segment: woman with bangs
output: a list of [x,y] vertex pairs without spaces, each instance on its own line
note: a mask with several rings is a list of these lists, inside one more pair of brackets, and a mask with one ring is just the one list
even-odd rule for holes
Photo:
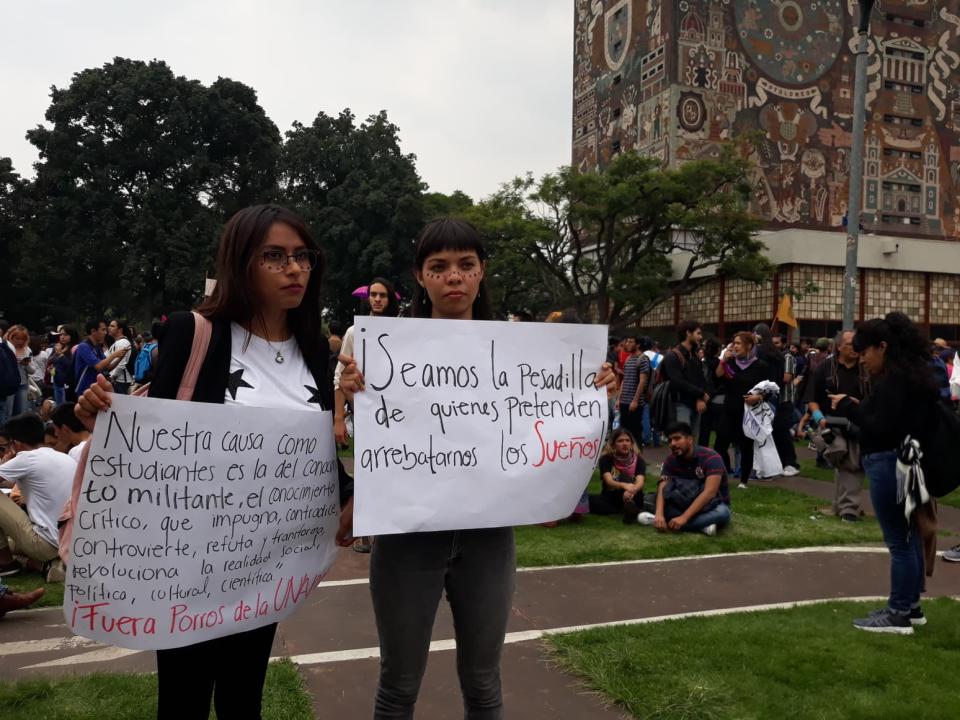
[[[375,701],[374,718],[412,718],[428,656],[431,634],[441,595],[446,594],[454,618],[458,674],[468,720],[503,718],[500,659],[514,591],[515,555],[513,528],[502,527],[434,532],[419,532],[381,536],[373,546],[370,573],[370,586],[380,642],[380,676]],[[411,309],[413,317],[455,320],[491,320],[492,315],[485,283],[486,252],[479,232],[469,223],[461,219],[441,218],[428,223],[417,239],[414,272],[417,283]],[[352,360],[341,375],[341,387],[348,397],[363,389],[363,378]],[[615,379],[607,363],[599,372],[596,385],[603,387]]]
[[[218,248],[216,289],[196,311],[213,324],[210,341],[191,401],[330,413],[333,406],[333,389],[328,360],[329,346],[321,331],[320,283],[324,265],[322,255],[300,216],[273,204],[242,209],[227,222]],[[255,629],[183,647],[157,651],[159,690],[158,719],[207,720],[212,696],[219,719],[259,718],[265,676],[277,625],[273,623]],[[191,352],[195,328],[194,314],[183,312],[171,315],[162,338],[155,375],[150,387],[150,398],[175,398]],[[77,414],[91,430],[96,413],[108,409],[113,388],[103,375],[80,399]],[[340,467],[340,503],[349,499],[353,486]]]

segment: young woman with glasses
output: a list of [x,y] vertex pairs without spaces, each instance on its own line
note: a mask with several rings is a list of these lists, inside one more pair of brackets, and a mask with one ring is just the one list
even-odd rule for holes
[[[212,335],[192,401],[297,410],[332,411],[333,389],[329,370],[327,341],[321,331],[320,284],[324,260],[301,217],[273,204],[242,209],[228,221],[220,241],[215,292],[196,310],[212,323]],[[160,719],[207,719],[212,695],[219,719],[259,718],[264,681],[276,628],[276,623],[185,647],[157,651]],[[192,313],[172,314],[161,342],[158,363],[150,391],[150,397],[174,399],[191,351],[195,325]],[[81,397],[77,414],[91,428],[96,413],[109,407],[112,385],[103,377]],[[341,467],[341,503],[349,497],[353,487]]]

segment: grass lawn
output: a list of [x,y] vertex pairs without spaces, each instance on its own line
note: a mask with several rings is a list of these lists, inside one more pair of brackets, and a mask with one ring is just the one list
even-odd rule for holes
[[[553,529],[534,526],[516,528],[518,566],[554,565],[737,552],[782,548],[824,545],[882,543],[881,533],[875,519],[870,518],[858,523],[841,523],[838,518],[826,517],[815,511],[824,501],[813,497],[764,485],[756,481],[746,491],[731,487],[733,519],[728,528],[712,538],[697,533],[659,534],[651,527],[623,524],[620,516],[604,516],[586,515],[580,524],[564,523]],[[589,491],[599,493],[599,480],[596,472]],[[655,490],[655,480],[648,480],[647,491]]]
[[[82,677],[59,680],[28,680],[13,682],[0,681],[0,706],[4,720],[100,720],[105,718],[120,720],[152,720],[156,715],[157,678],[152,674],[96,674]],[[263,720],[313,720],[312,702],[295,665],[288,661],[270,663],[265,688],[263,706]]]
[[929,622],[911,637],[875,635],[855,630],[849,622],[875,608],[875,604],[836,602],[792,609],[679,620],[637,626],[605,628],[567,635],[548,636],[547,643],[560,667],[582,678],[587,686],[643,720],[876,720],[954,720],[960,716],[960,694],[956,690],[955,669],[960,661],[960,603],[945,598],[924,603]]

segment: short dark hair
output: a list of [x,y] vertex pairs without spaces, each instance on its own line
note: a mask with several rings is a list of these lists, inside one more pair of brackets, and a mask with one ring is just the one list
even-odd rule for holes
[[702,323],[692,320],[686,320],[677,325],[677,336],[679,342],[684,342],[688,333],[694,332],[698,329],[702,329]]
[[99,329],[100,323],[106,324],[105,319],[101,318],[97,319],[88,319],[85,324],[85,331],[88,335],[92,332]]
[[328,324],[328,328],[330,335],[334,335],[342,337],[344,331],[343,324],[339,321],[335,320],[331,320]]
[[665,428],[664,433],[668,438],[674,434],[680,434],[686,437],[693,437],[692,429],[689,423],[681,421],[674,421]]
[[38,416],[32,413],[24,413],[8,419],[2,433],[14,441],[36,446],[42,444],[44,439],[44,423]]
[[647,351],[653,349],[653,342],[651,338],[647,336],[643,336],[638,339],[638,345],[642,351]]
[[777,333],[773,334],[773,339],[778,339],[785,345],[787,344],[787,340],[786,336],[782,333]]
[[50,417],[53,424],[57,427],[65,426],[70,430],[74,432],[82,432],[85,428],[75,413],[76,402],[66,402],[56,407]]
[[[420,271],[429,256],[447,250],[475,252],[481,262],[486,262],[487,256],[483,238],[477,229],[466,220],[450,217],[439,217],[427,223],[418,236],[415,247],[415,270]],[[488,295],[486,277],[479,284],[478,293],[472,306],[473,320],[492,320],[493,316]],[[432,304],[425,289],[419,283],[415,286],[410,315],[415,318],[430,318],[432,313]]]

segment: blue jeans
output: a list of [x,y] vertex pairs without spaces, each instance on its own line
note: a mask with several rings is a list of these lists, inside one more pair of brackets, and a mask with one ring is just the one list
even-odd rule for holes
[[27,384],[21,384],[16,392],[13,396],[13,404],[10,412],[11,417],[19,415],[25,412],[29,409],[27,400],[28,390]]
[[650,412],[650,408],[649,404],[644,404],[642,414],[643,444],[647,446],[659,447],[660,429],[651,427]]
[[513,528],[496,528],[456,531],[420,532],[378,537],[373,547],[370,571],[370,585],[381,651],[380,676],[375,701],[374,719],[412,718],[428,654],[438,604],[445,591],[453,616],[456,641],[456,662],[467,720],[500,720],[503,716],[500,670],[501,654],[513,596],[515,572],[515,552]]
[[714,509],[702,512],[697,515],[693,518],[682,528],[684,531],[697,532],[712,524],[716,524],[718,529],[722,528],[729,524],[731,517],[731,513],[730,506],[725,503],[721,502]]
[[58,406],[66,402],[66,390],[64,386],[60,386],[54,385],[53,390],[53,394],[54,404]]
[[903,504],[897,502],[896,451],[865,454],[861,460],[870,482],[870,495],[891,559],[891,587],[888,606],[895,611],[905,613],[919,603],[924,580],[924,562],[923,543],[918,529],[910,527],[905,518]]

